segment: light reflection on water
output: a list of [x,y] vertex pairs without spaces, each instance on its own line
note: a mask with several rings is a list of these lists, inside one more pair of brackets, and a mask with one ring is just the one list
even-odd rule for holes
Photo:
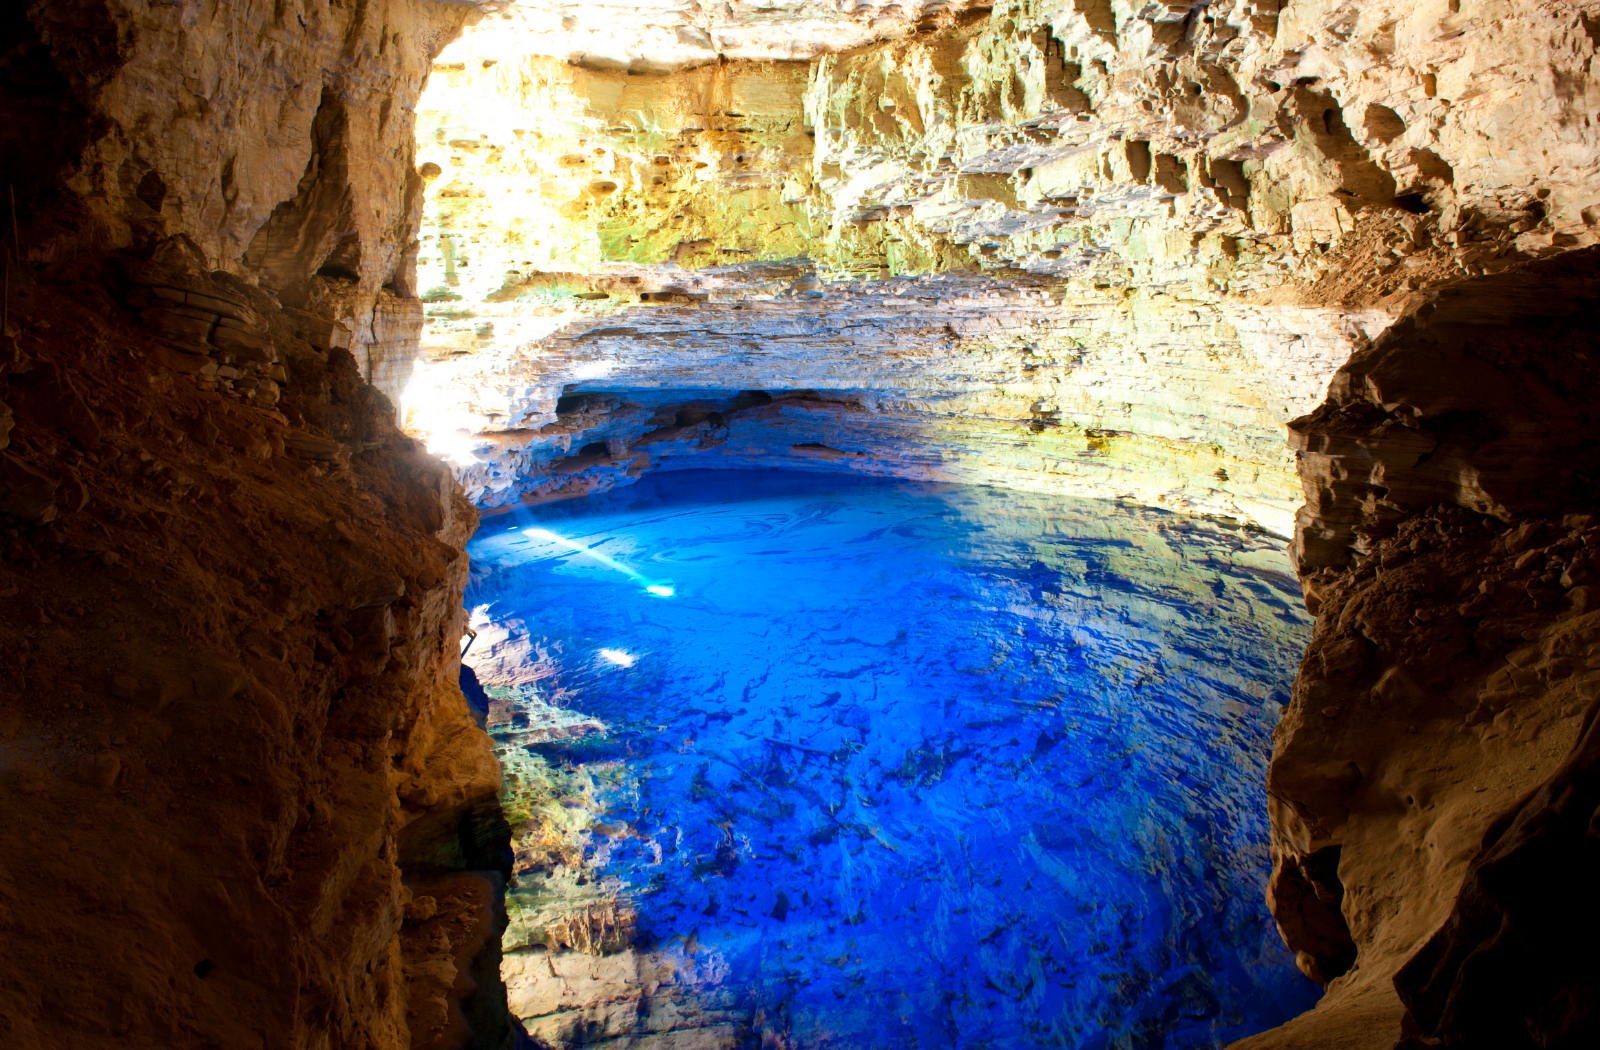
[[[1262,782],[1270,734],[1308,630],[1281,542],[1154,511],[1003,490],[799,474],[699,471],[656,475],[628,489],[488,521],[472,545],[478,642],[467,657],[495,699],[489,716],[508,775],[504,797],[517,854],[504,968],[513,1009],[535,1037],[556,1046],[624,1038],[629,1047],[1212,1047],[1283,1021],[1315,1000],[1278,940],[1261,899],[1268,864]],[[643,589],[670,580],[670,600]]]

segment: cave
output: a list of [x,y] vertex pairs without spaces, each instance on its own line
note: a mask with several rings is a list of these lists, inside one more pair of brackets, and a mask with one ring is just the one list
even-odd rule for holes
[[24,0],[0,14],[0,927],[0,1044],[30,1050],[82,1045],[315,1050],[1155,1048],[1557,1050],[1600,1046],[1600,904],[1600,407],[1600,9],[1568,2],[793,0],[730,3],[530,0]]

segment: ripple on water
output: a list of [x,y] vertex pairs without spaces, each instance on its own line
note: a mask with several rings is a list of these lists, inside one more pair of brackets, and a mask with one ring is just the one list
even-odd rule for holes
[[467,657],[492,698],[489,719],[507,774],[504,795],[516,857],[503,968],[514,1014],[543,1042],[661,1048],[1211,1047],[1278,1023],[1313,1004],[1316,989],[1296,972],[1261,901],[1268,864],[1263,786],[1270,733],[1309,630],[1280,540],[1148,509],[1005,490],[802,474],[698,471],[656,475],[626,490],[488,520],[471,545],[475,575],[467,597],[480,635]]

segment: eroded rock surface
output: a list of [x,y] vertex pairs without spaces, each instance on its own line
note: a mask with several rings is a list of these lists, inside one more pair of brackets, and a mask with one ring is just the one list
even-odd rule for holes
[[1582,969],[1554,963],[1561,981],[1530,978],[1539,994],[1487,989],[1463,962],[1468,928],[1499,945],[1488,957],[1505,960],[1520,933],[1484,933],[1485,916],[1549,907],[1545,892],[1526,881],[1496,882],[1494,858],[1515,850],[1562,809],[1550,800],[1587,760],[1571,751],[1593,694],[1598,630],[1589,560],[1598,544],[1588,436],[1593,431],[1595,258],[1589,251],[1441,290],[1338,372],[1326,404],[1293,424],[1308,498],[1293,550],[1318,624],[1276,740],[1269,780],[1276,847],[1272,906],[1305,971],[1330,986],[1318,1010],[1247,1046],[1338,1045],[1353,1032],[1372,1046],[1398,1041],[1404,1008],[1395,991],[1396,975],[1415,1016],[1405,1030],[1453,1046],[1491,1045],[1475,1017],[1520,1033],[1543,1025],[1554,1045],[1580,1045],[1582,992],[1569,999],[1571,1020],[1550,1015],[1548,1001],[1567,981],[1582,989]]
[[1600,807],[1596,773],[1600,771],[1600,734],[1595,733],[1597,707],[1591,704],[1580,730],[1578,745],[1552,778],[1489,827],[1482,850],[1474,857],[1452,916],[1396,977],[1396,987],[1411,1013],[1406,1046],[1472,1046],[1487,1042],[1506,1047],[1585,1046],[1600,1037],[1593,1006],[1600,988],[1593,964],[1569,946],[1600,928],[1589,887],[1599,859],[1593,815]]
[[[452,378],[433,387],[431,371],[415,387],[407,420],[440,429],[456,422],[429,398],[471,398],[472,410],[495,423],[475,438],[458,438],[458,471],[474,501],[489,507],[592,492],[651,468],[779,466],[986,483],[1073,495],[1120,495],[1158,505],[1236,515],[1287,532],[1299,494],[1280,424],[1316,403],[1326,371],[1380,326],[1383,313],[1245,305],[1217,308],[1167,295],[1132,304],[1113,296],[1069,297],[1053,283],[946,277],[831,288],[825,298],[787,292],[771,299],[668,306],[568,328],[512,355],[455,367]],[[551,380],[595,376],[565,387]]]
[[[456,684],[453,639],[461,634],[462,545],[477,517],[442,466],[393,428],[390,404],[362,381],[348,351],[320,351],[296,339],[266,296],[238,282],[190,271],[164,274],[161,285],[243,305],[274,322],[261,340],[281,357],[282,410],[238,401],[189,373],[190,356],[165,346],[134,311],[84,283],[73,296],[41,280],[31,291],[4,378],[15,421],[4,456],[8,554],[0,615],[10,667],[3,711],[7,940],[50,947],[36,956],[12,952],[3,977],[8,1045],[51,1047],[92,1032],[127,1045],[406,1046],[396,835],[424,813],[457,808],[496,789],[499,774]],[[121,857],[117,873],[91,857]]]
[[[3,214],[4,326],[0,343],[0,516],[6,560],[0,574],[0,794],[7,816],[0,833],[0,1043],[24,1049],[96,1043],[132,1047],[461,1047],[475,1003],[493,1001],[497,979],[475,990],[462,974],[495,945],[492,890],[435,894],[446,912],[418,938],[400,936],[409,898],[441,879],[441,846],[499,784],[499,767],[457,684],[465,542],[477,518],[447,469],[396,428],[393,405],[365,379],[374,339],[413,343],[422,315],[406,284],[418,199],[409,111],[436,51],[474,9],[433,3],[111,4],[13,4],[0,19],[0,163],[12,195]],[[479,1031],[485,1047],[509,1039],[505,1024]]]
[[[944,12],[915,31],[804,64],[730,61],[668,74],[557,62],[547,39],[518,22],[484,21],[443,55],[419,125],[429,190],[420,253],[427,361],[385,363],[380,381],[409,407],[408,424],[461,466],[470,494],[485,506],[600,490],[701,451],[751,462],[963,479],[1081,495],[1119,496],[1234,515],[1286,533],[1297,480],[1279,445],[1281,425],[1315,400],[1340,360],[1403,311],[1419,289],[1591,243],[1600,195],[1588,112],[1594,44],[1580,11],[1536,5],[1261,4],[1139,5],[1023,3]],[[861,408],[826,422],[835,439],[760,425],[744,412],[728,433],[664,451],[651,419],[685,409],[722,414],[742,388],[772,396],[809,389]],[[615,399],[635,421],[591,414],[581,422],[558,411],[563,394]],[[945,307],[971,299],[996,328],[945,317]],[[611,23],[612,9],[570,13],[573,34]],[[798,448],[820,444],[841,454],[822,461]]]
[[494,30],[515,32],[530,53],[557,58],[583,68],[644,74],[672,72],[730,60],[804,61],[829,53],[852,49],[886,38],[900,38],[950,22],[969,12],[987,11],[987,0],[900,0],[891,4],[870,0],[740,0],[714,4],[687,0],[641,3],[624,0],[578,3],[567,0],[520,0],[498,14],[510,26],[495,24]]

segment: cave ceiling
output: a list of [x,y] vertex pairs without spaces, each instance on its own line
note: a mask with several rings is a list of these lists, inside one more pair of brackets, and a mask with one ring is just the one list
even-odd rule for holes
[[497,35],[514,33],[531,53],[560,58],[586,68],[647,73],[667,73],[719,61],[808,61],[826,54],[857,48],[881,40],[907,37],[919,30],[989,5],[968,0],[906,0],[897,4],[868,0],[734,0],[724,3],[672,0],[610,0],[598,3],[521,0],[502,6],[488,26]]

